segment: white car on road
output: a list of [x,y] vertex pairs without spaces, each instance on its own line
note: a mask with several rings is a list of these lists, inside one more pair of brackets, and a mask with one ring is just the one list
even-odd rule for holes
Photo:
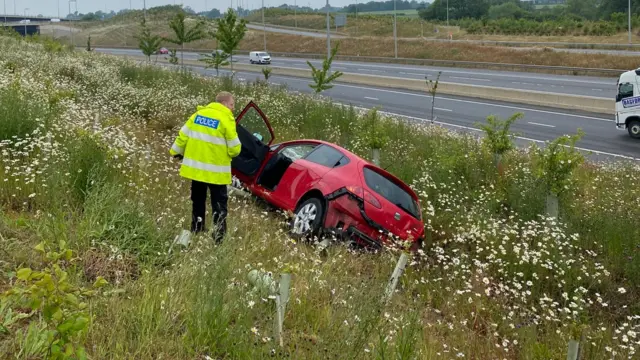
[[269,54],[265,52],[252,51],[249,55],[249,59],[251,64],[270,64],[271,62],[271,58]]

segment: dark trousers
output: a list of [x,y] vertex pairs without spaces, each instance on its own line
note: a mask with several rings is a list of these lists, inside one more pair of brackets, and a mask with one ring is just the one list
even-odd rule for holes
[[213,214],[214,239],[217,243],[221,242],[226,232],[227,202],[228,202],[227,185],[218,185],[205,183],[193,180],[191,186],[192,216],[191,231],[197,233],[205,231],[205,220],[207,193],[208,188],[211,193],[211,199]]

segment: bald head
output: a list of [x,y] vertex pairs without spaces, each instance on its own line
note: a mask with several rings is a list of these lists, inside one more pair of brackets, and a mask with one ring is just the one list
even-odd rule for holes
[[234,98],[232,94],[224,91],[219,93],[216,97],[216,102],[217,102],[222,104],[232,111],[234,110],[235,104]]

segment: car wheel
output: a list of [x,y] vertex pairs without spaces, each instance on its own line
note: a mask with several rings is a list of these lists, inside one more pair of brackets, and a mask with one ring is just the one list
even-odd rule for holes
[[631,120],[627,126],[628,132],[631,137],[636,139],[640,139],[640,121],[636,120]]
[[254,61],[252,60],[250,60],[250,64],[254,64]]
[[317,198],[309,198],[302,203],[296,208],[293,219],[291,220],[290,229],[292,236],[299,238],[306,238],[314,235],[318,235],[320,230],[324,211],[324,206],[321,200]]

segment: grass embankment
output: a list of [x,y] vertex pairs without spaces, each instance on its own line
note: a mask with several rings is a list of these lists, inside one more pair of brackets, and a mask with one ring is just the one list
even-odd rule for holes
[[[526,151],[510,152],[504,159],[504,176],[498,177],[491,154],[477,139],[448,132],[442,128],[384,120],[382,124],[391,144],[383,150],[382,165],[411,184],[421,196],[428,237],[424,250],[411,262],[391,303],[384,309],[378,302],[398,256],[387,251],[376,254],[352,253],[335,244],[324,259],[310,245],[293,243],[286,235],[281,214],[271,213],[250,201],[231,198],[228,239],[214,249],[208,237],[197,239],[188,250],[179,251],[170,245],[175,235],[188,225],[190,210],[188,183],[177,176],[178,164],[170,159],[167,151],[182,123],[198,104],[208,103],[222,88],[236,93],[238,107],[254,99],[269,116],[280,140],[308,137],[333,141],[365,157],[368,153],[363,134],[367,126],[360,114],[327,101],[257,84],[245,85],[145,67],[95,53],[51,53],[57,47],[0,38],[0,116],[0,201],[2,211],[0,219],[0,290],[25,288],[17,279],[31,276],[18,268],[44,269],[42,257],[34,247],[43,241],[46,249],[73,249],[72,261],[54,261],[67,275],[51,270],[55,280],[88,287],[100,275],[111,283],[92,297],[65,295],[69,290],[39,282],[48,291],[61,292],[62,307],[45,307],[3,296],[0,311],[0,357],[41,358],[56,333],[51,330],[81,331],[75,338],[94,359],[133,359],[278,358],[311,359],[398,358],[565,359],[568,340],[584,335],[583,359],[632,358],[638,346],[640,257],[638,246],[640,236],[639,189],[630,185],[640,182],[640,169],[629,164],[581,165],[561,202],[561,222],[542,219],[545,191],[532,170],[536,159]],[[245,277],[251,268],[292,273],[291,299],[285,320],[285,346],[281,349],[273,340],[274,303],[264,295],[252,293]],[[92,322],[64,322],[70,316],[90,315]],[[15,314],[29,314],[29,304],[37,310],[28,318],[15,320]],[[58,298],[44,297],[46,305]]]
[[[436,43],[425,41],[416,41],[398,40],[398,56],[405,58],[503,63],[614,69],[626,70],[636,68],[637,64],[634,57],[597,54],[588,55],[555,51],[549,48],[530,50],[496,46],[486,46],[471,44]],[[93,28],[76,33],[74,39],[76,46],[86,46],[87,38],[90,34],[92,46],[137,46],[136,38],[140,28],[132,23],[128,25],[111,25],[101,28]],[[267,33],[267,47],[269,51],[280,52],[322,54],[326,52],[326,39],[275,33]],[[340,55],[353,55],[394,58],[393,38],[368,38],[354,39],[341,39]],[[258,31],[248,31],[239,48],[241,50],[250,51],[263,48],[263,34]],[[214,40],[210,39],[190,43],[186,47],[192,49],[200,49],[210,52],[216,45]],[[166,23],[149,23],[155,34],[171,37],[171,31]],[[56,36],[69,38],[68,32],[58,32]],[[162,44],[168,48],[176,47],[170,44]]]
[[[474,40],[497,41],[526,42],[553,42],[607,44],[615,43],[625,45],[628,41],[628,36],[626,32],[622,31],[613,35],[605,35],[597,36],[587,32],[578,35],[566,34],[553,34],[552,30],[549,34],[524,33],[520,34],[514,31],[510,33],[503,33],[497,30],[484,32],[476,30],[475,33],[470,33],[460,26],[437,24],[414,17],[397,16],[397,33],[399,38],[417,38],[422,37],[434,39],[447,39],[450,33],[454,40]],[[392,12],[386,15],[371,13],[359,15],[357,19],[354,14],[349,14],[346,26],[337,28],[339,33],[354,36],[393,37],[393,19]],[[319,14],[282,14],[269,16],[269,11],[265,17],[265,23],[280,26],[294,27],[297,22],[297,27],[301,29],[309,29],[322,30],[326,29],[326,16]],[[262,23],[261,13],[257,12],[250,15],[247,19],[255,23]],[[633,33],[633,42],[637,43],[640,39],[640,33]],[[332,32],[336,26],[331,19]],[[555,24],[557,28],[562,28],[563,24]],[[588,28],[587,24],[580,29]]]

